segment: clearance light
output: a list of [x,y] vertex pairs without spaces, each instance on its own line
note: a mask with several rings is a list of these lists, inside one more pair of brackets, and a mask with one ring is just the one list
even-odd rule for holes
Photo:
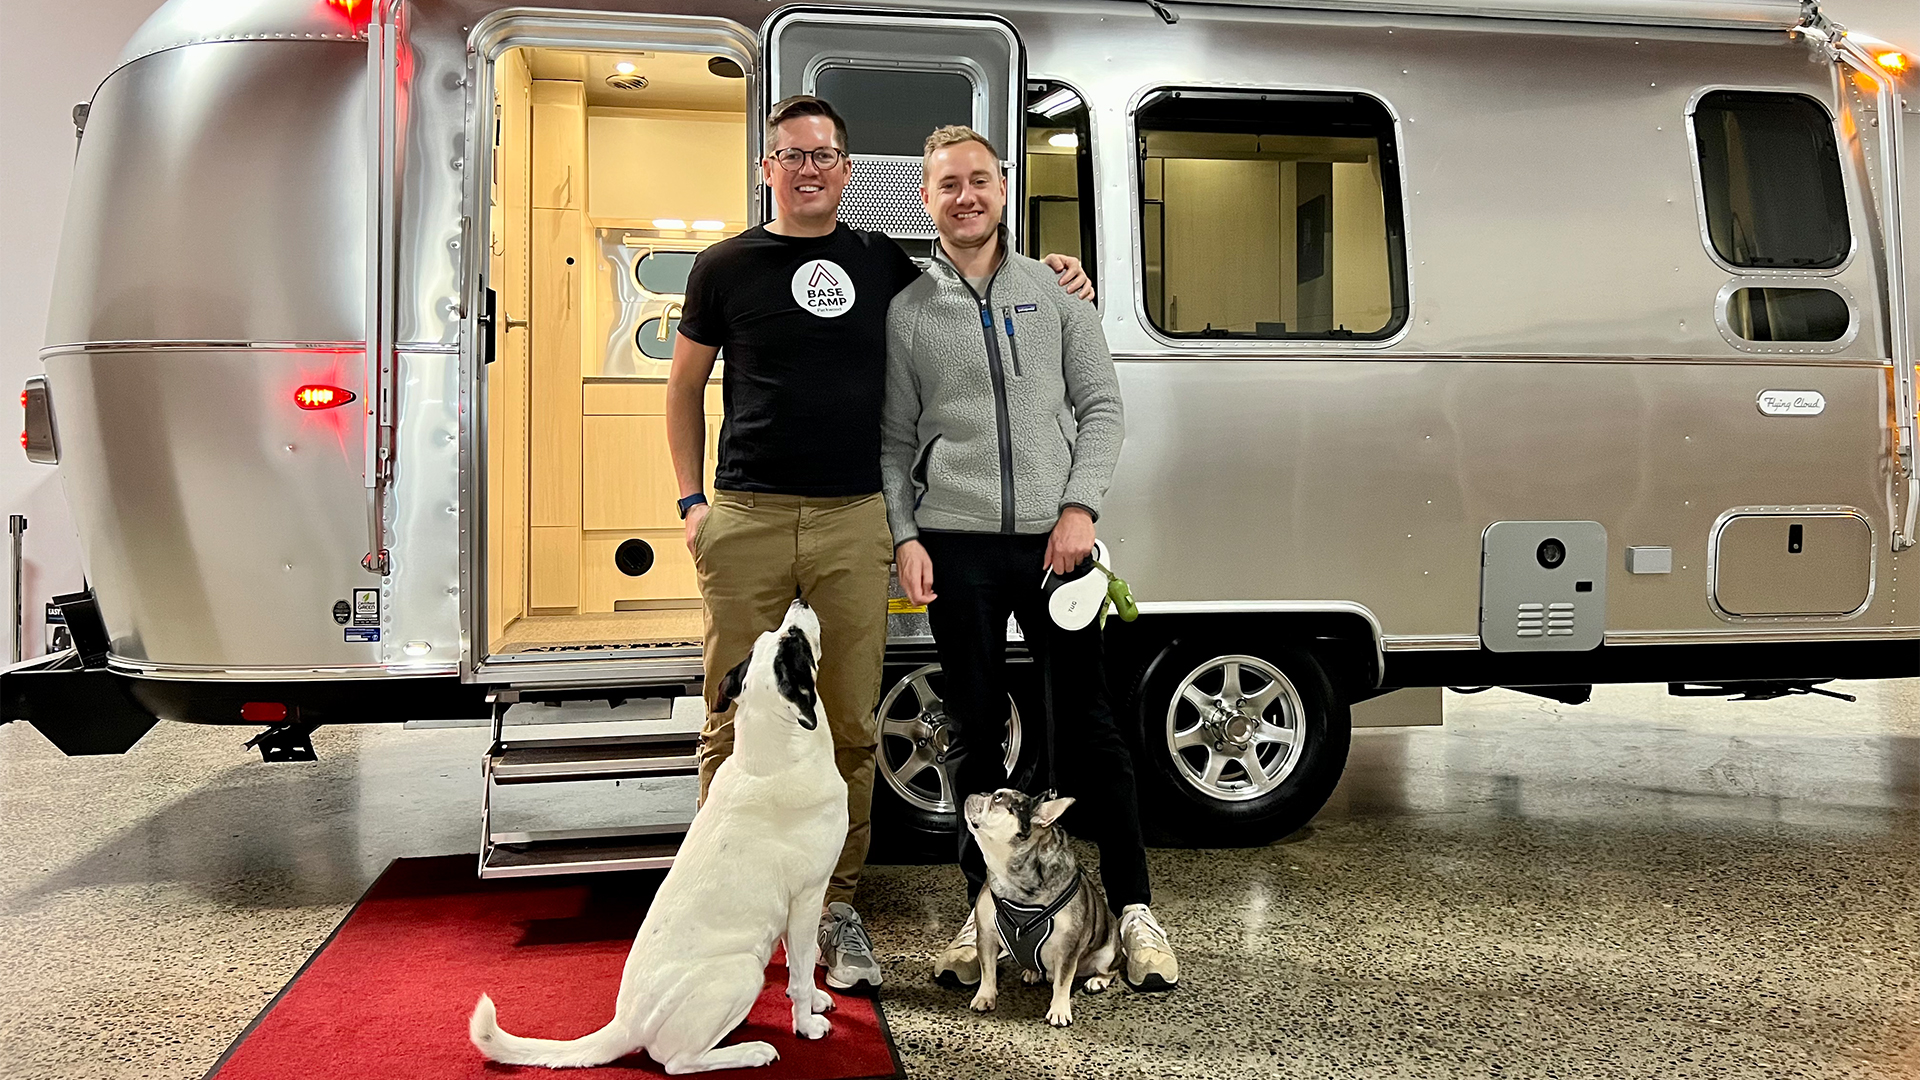
[[1048,138],[1049,145],[1061,148],[1078,148],[1078,138],[1076,132],[1060,132],[1052,135]]
[[1904,73],[1908,67],[1907,57],[1901,52],[1887,52],[1878,55],[1875,59],[1879,66],[1888,71],[1897,74]]
[[687,229],[687,223],[684,219],[666,218],[652,219],[652,227],[658,230],[683,230]]
[[349,391],[338,387],[323,385],[307,385],[295,390],[294,399],[296,405],[303,410],[321,410],[333,408],[352,402],[356,399],[356,395]]

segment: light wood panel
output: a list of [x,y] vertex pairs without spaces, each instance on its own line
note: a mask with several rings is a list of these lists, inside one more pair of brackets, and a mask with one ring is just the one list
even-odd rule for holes
[[627,111],[593,109],[587,120],[591,192],[588,207],[592,217],[639,219],[674,218],[689,222],[703,218],[742,224],[747,216],[747,135],[745,114],[711,113],[647,114]]
[[581,328],[580,295],[583,275],[580,263],[580,214],[574,211],[534,209],[533,214],[533,305],[532,372],[531,521],[534,526],[578,525],[580,520],[581,384],[579,356]]
[[489,651],[501,649],[506,628],[526,612],[528,411],[529,336],[525,328],[509,331],[506,318],[526,319],[530,309],[529,266],[531,243],[531,81],[525,54],[514,49],[503,56],[497,67],[498,145],[494,148],[489,283],[498,296],[493,363],[484,374],[487,399],[487,630]]
[[1252,331],[1257,321],[1275,321],[1280,313],[1280,164],[1276,161],[1168,158],[1164,163],[1165,225],[1164,286],[1173,329],[1193,332],[1207,326]]
[[[626,531],[608,534],[588,533],[582,544],[582,590],[581,607],[584,612],[612,612],[616,602],[626,600],[659,601],[698,600],[699,594],[692,558],[685,545],[683,526],[676,520],[671,528]],[[655,565],[643,576],[631,577],[620,572],[614,563],[614,554],[619,544],[630,538],[643,539],[654,549]]]
[[539,80],[532,83],[531,97],[534,113],[533,148],[533,188],[535,208],[584,210],[587,200],[585,104],[584,89],[579,82]]
[[622,529],[669,529],[680,525],[675,504],[680,495],[666,448],[666,422],[664,416],[615,416],[595,415],[586,417],[583,424],[583,448],[584,528],[591,530]]
[[[590,414],[665,415],[666,385],[661,381],[621,380],[616,382],[588,382],[584,388],[584,412]],[[717,420],[723,411],[721,386],[716,375],[706,388],[704,410],[711,420]]]
[[529,585],[529,606],[533,609],[573,609],[579,604],[580,560],[581,547],[579,530],[570,526],[557,527],[536,527],[531,530],[531,569]]

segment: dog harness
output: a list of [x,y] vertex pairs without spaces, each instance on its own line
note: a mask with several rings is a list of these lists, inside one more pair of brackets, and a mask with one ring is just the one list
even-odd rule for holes
[[1049,976],[1039,951],[1052,935],[1056,915],[1076,896],[1081,886],[1083,874],[1076,872],[1070,885],[1055,899],[1043,907],[1015,903],[994,895],[996,925],[1002,940],[1017,962],[1024,968],[1038,971],[1043,978]]

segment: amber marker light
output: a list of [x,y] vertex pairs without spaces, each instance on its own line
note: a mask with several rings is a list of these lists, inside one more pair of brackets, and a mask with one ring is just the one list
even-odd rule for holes
[[356,400],[356,395],[349,391],[338,387],[314,384],[303,386],[296,390],[294,396],[295,405],[304,410],[314,411],[334,408]]
[[1885,52],[1875,57],[1876,63],[1884,69],[1895,74],[1903,74],[1907,71],[1909,63],[1905,54],[1898,52]]

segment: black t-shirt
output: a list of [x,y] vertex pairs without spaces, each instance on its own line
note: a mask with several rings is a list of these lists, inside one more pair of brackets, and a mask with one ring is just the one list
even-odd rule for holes
[[870,494],[880,490],[880,432],[884,388],[886,319],[891,298],[920,274],[906,253],[885,234],[854,229],[842,223],[827,237],[787,237],[756,227],[703,250],[691,270],[679,332],[695,342],[724,349],[724,413],[715,486],[722,489],[821,497]]

